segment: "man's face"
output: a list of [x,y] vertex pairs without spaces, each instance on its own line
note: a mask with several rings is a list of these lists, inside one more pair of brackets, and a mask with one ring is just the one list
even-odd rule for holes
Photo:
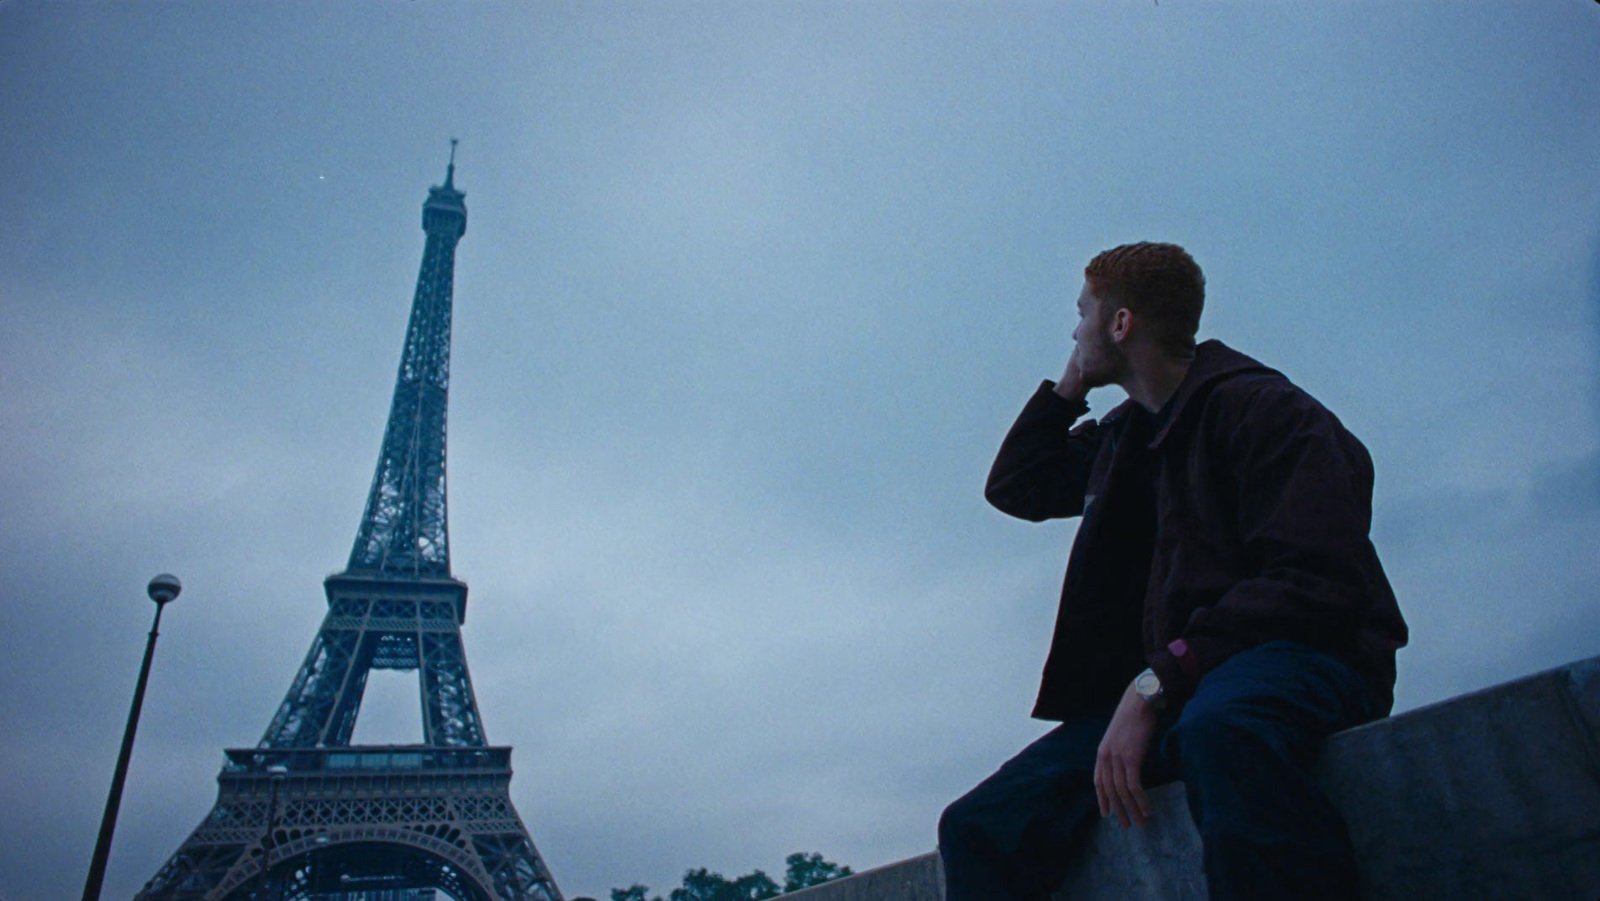
[[1114,311],[1091,292],[1086,282],[1077,301],[1079,321],[1072,334],[1075,344],[1075,356],[1084,385],[1091,388],[1112,384],[1120,377],[1126,365],[1126,355],[1111,337],[1111,321]]

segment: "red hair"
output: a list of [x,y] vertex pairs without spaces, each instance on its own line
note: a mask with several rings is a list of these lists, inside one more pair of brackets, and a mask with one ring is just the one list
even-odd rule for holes
[[1170,351],[1184,353],[1192,352],[1204,301],[1204,277],[1199,266],[1181,246],[1166,243],[1140,242],[1122,245],[1100,253],[1086,266],[1085,275],[1091,294],[1113,309],[1127,308],[1147,322],[1163,347]]

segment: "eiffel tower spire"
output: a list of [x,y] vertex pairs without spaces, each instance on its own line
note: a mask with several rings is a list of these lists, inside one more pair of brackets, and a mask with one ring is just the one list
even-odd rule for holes
[[453,186],[455,140],[444,186],[431,188],[423,210],[423,227],[427,238],[383,443],[364,513],[347,566],[348,574],[407,579],[450,577],[445,478],[446,418],[455,248],[466,229],[465,195]]
[[[424,253],[378,465],[347,569],[324,580],[329,610],[292,685],[256,748],[227,750],[215,808],[140,893],[136,901],[236,901],[268,897],[282,901],[387,899],[428,901],[441,891],[460,901],[562,901],[561,895],[509,799],[510,748],[487,745],[460,640],[468,587],[450,572],[445,503],[445,429],[455,246],[466,230],[465,195],[454,187],[454,140],[444,185],[431,188],[423,209]],[[352,746],[351,739],[369,673],[376,668],[418,672],[424,742],[413,745]]]

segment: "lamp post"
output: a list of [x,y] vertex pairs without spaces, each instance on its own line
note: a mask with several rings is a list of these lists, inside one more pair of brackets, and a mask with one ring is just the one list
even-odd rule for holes
[[163,606],[177,597],[182,586],[177,577],[164,573],[153,577],[147,587],[147,593],[157,606],[146,647],[96,845],[82,896],[83,901],[98,901],[108,858],[127,771],[152,661]]

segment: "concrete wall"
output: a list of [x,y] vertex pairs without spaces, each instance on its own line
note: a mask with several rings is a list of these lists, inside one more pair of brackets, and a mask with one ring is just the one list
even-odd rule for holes
[[[1426,707],[1342,733],[1329,740],[1318,766],[1318,777],[1347,820],[1356,847],[1366,901],[1533,899],[1556,901],[1600,901],[1600,661],[1597,657]],[[1060,901],[1195,901],[1206,898],[1198,837],[1190,820],[1181,784],[1152,790],[1156,814],[1149,827],[1125,831],[1108,822],[1100,824],[1056,899]],[[786,896],[801,901],[943,901],[943,885],[937,856],[931,853]]]

